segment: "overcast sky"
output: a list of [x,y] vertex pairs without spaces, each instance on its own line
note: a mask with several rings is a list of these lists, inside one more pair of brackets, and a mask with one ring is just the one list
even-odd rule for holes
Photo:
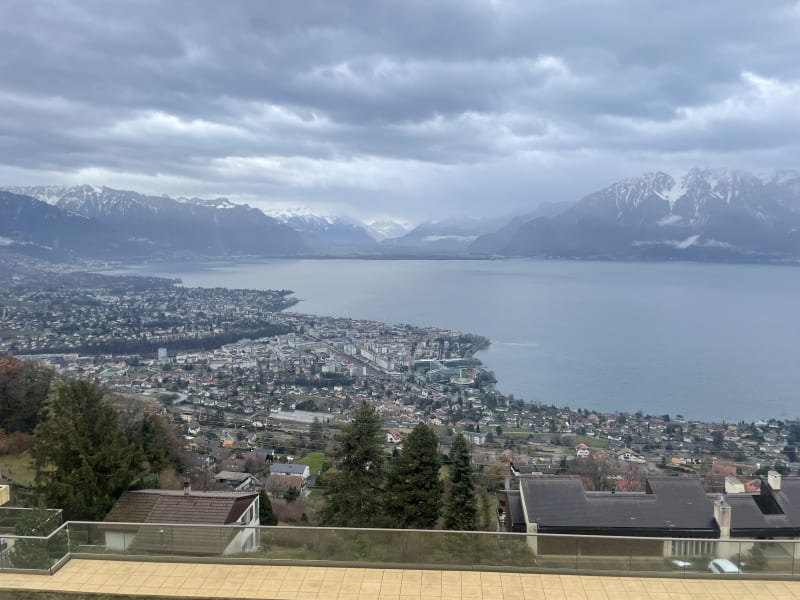
[[477,0],[319,1],[69,1],[5,0],[0,4],[0,185],[90,183],[157,194],[223,196],[257,205],[302,206],[366,218],[395,215],[415,220],[467,214],[481,215],[524,210],[546,200],[572,200],[620,178],[658,169],[675,172],[694,166],[758,169],[800,168],[800,2],[595,0]]

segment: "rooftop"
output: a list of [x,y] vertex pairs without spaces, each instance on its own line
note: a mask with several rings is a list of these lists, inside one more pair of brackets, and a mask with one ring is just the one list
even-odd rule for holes
[[105,522],[146,523],[204,524],[221,525],[235,522],[250,505],[258,494],[250,493],[218,492],[200,492],[192,491],[188,493],[176,490],[139,490],[125,492],[105,518]]
[[309,599],[376,600],[387,598],[408,600],[469,599],[506,600],[593,598],[635,598],[643,600],[684,600],[688,598],[736,598],[740,600],[800,597],[800,582],[790,581],[679,579],[487,572],[481,571],[419,570],[183,563],[171,563],[73,559],[52,576],[0,573],[0,597],[17,597],[17,591],[48,592],[48,598],[56,597],[51,593],[110,594],[141,596],[200,598],[221,597],[234,599],[257,598],[281,600]]

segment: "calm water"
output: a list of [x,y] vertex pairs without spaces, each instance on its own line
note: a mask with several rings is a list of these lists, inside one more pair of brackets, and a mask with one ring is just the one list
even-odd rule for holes
[[302,301],[295,309],[300,312],[444,327],[484,335],[492,340],[491,348],[478,356],[497,374],[500,390],[528,400],[611,411],[682,414],[690,418],[734,421],[773,417],[796,418],[800,415],[800,269],[764,266],[681,264],[589,263],[533,260],[465,261],[270,260],[256,263],[216,265],[163,264],[134,270],[179,277],[188,285],[292,289]]

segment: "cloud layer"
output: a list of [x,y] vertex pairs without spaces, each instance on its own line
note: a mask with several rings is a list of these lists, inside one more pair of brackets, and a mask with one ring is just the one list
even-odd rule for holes
[[683,169],[693,165],[747,168],[798,168],[800,115],[800,2],[726,2],[467,0],[380,2],[117,1],[11,0],[0,4],[0,180],[3,184],[94,183],[158,193],[226,196],[256,204],[304,205],[366,217],[395,214],[419,220],[453,214],[487,214],[533,207],[539,201],[573,199],[615,179],[649,169]]

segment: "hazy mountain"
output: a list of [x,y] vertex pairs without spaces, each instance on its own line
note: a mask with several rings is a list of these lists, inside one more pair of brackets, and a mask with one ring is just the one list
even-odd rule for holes
[[410,231],[414,227],[408,223],[409,222],[389,219],[376,219],[365,223],[364,226],[372,237],[376,240],[380,241],[391,238],[397,238],[401,237]]
[[380,243],[385,250],[392,250],[417,251],[425,253],[452,253],[463,252],[480,236],[494,231],[508,220],[504,218],[471,218],[465,217],[422,223],[401,237],[386,239]]
[[375,247],[377,243],[364,226],[352,220],[340,217],[316,214],[306,209],[291,209],[271,210],[264,211],[274,219],[298,232],[309,247],[318,252],[340,252],[350,250],[355,251]]
[[622,258],[653,257],[727,260],[741,258],[800,256],[800,214],[796,211],[800,203],[800,179],[789,174],[760,178],[747,172],[693,169],[677,179],[661,171],[618,182],[588,196],[555,216],[534,218],[523,224],[509,237],[500,235],[488,240],[484,238],[472,246],[472,251],[496,254],[530,256],[541,255]]
[[525,224],[534,219],[544,217],[553,217],[559,214],[568,208],[573,203],[567,202],[544,202],[529,213],[512,217],[505,226],[496,231],[479,236],[469,247],[469,251],[475,253],[493,253],[495,248],[501,246],[509,240],[513,238]]
[[96,220],[62,210],[34,198],[0,190],[0,246],[6,250],[55,261],[59,261],[79,257],[110,257],[131,252],[135,247],[114,234],[108,227]]
[[294,255],[309,251],[309,247],[297,232],[249,206],[234,204],[224,199],[209,200],[148,196],[136,192],[84,185],[73,187],[50,187],[8,188],[13,191],[45,201],[67,212],[88,217],[106,225],[116,233],[119,239],[135,242],[144,254],[159,256],[181,254],[208,256],[241,255],[245,254],[272,256]]

